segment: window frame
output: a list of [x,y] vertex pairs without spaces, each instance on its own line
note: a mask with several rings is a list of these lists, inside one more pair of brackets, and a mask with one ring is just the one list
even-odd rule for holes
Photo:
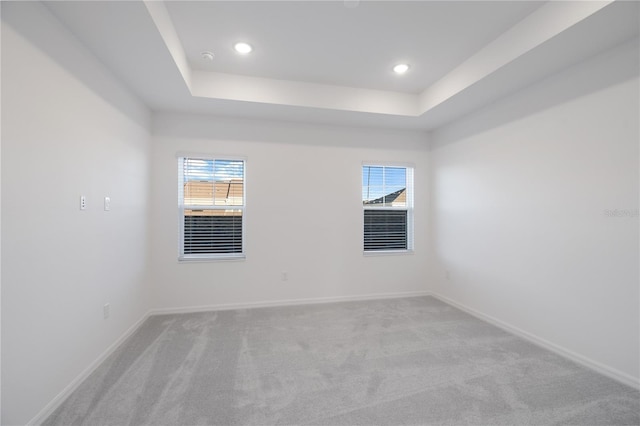
[[[362,221],[362,248],[364,256],[405,255],[414,253],[414,217],[415,201],[414,197],[415,175],[415,166],[411,163],[370,161],[362,161],[360,171],[360,201],[362,209],[361,219]],[[406,206],[402,207],[398,206],[368,207],[363,203],[362,194],[365,187],[362,183],[364,170],[365,167],[405,168],[406,190]],[[407,222],[406,227],[407,249],[365,250],[364,219],[366,210],[385,210],[406,211]]]
[[[195,153],[177,153],[176,155],[178,170],[178,177],[177,181],[178,189],[178,221],[179,225],[178,240],[178,261],[187,263],[192,262],[208,262],[224,260],[246,260],[246,216],[247,184],[246,180],[247,158],[242,156],[218,155]],[[242,251],[238,253],[210,253],[188,254],[184,254],[184,225],[185,227],[184,212],[185,208],[184,201],[184,189],[180,187],[184,185],[184,162],[185,158],[191,159],[206,160],[241,161],[243,164],[243,184],[242,205],[236,206],[189,206],[189,209],[204,210],[242,210]]]

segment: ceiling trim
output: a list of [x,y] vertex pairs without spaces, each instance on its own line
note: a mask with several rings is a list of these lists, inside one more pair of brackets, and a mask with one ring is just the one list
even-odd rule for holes
[[189,64],[187,57],[169,13],[163,1],[158,1],[144,0],[143,2],[150,16],[161,36],[187,87],[191,90],[191,80],[192,70]]
[[552,39],[557,39],[569,29],[604,9],[615,1],[565,2],[547,2],[469,58],[422,92],[416,94],[264,78],[195,70],[191,68],[164,1],[144,0],[145,5],[192,97],[216,100],[250,102],[260,104],[311,108],[413,118],[426,118],[428,112],[447,104],[455,98],[457,103],[464,101],[465,93],[473,93],[481,83],[492,80],[494,76],[502,75],[513,64],[521,62],[523,58]]
[[398,92],[376,90],[301,82],[271,79],[203,71],[194,71],[192,75],[191,95],[198,97],[266,103],[270,104],[331,109],[336,110],[362,112],[415,117],[419,115],[417,95]]
[[510,63],[594,14],[613,2],[609,1],[569,2],[548,2],[515,25],[425,90],[419,96],[419,110],[421,115],[448,100],[454,96],[506,66]]

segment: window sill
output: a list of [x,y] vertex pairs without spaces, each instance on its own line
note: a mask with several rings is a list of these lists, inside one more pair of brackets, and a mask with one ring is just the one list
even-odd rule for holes
[[210,256],[182,256],[178,257],[178,263],[203,263],[225,261],[242,261],[246,260],[246,254],[232,254],[234,255]]
[[406,255],[412,255],[414,254],[414,250],[380,250],[376,251],[363,251],[363,256],[367,257],[374,256],[383,256]]

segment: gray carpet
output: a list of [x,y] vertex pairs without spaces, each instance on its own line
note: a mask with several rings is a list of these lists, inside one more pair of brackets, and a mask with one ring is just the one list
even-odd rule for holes
[[431,297],[414,298],[157,316],[152,317],[129,339],[46,420],[45,425],[298,425],[396,425],[419,424],[456,425],[542,425],[561,424],[584,425],[640,425],[640,393],[597,374],[468,315]]

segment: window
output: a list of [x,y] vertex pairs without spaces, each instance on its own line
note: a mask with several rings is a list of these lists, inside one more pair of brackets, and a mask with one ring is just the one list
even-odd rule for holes
[[406,167],[375,165],[364,165],[362,169],[362,197],[364,217],[364,252],[413,251],[413,168]]
[[245,160],[231,159],[180,157],[178,166],[179,184],[180,243],[179,254],[180,260],[244,257],[243,232],[245,201]]

